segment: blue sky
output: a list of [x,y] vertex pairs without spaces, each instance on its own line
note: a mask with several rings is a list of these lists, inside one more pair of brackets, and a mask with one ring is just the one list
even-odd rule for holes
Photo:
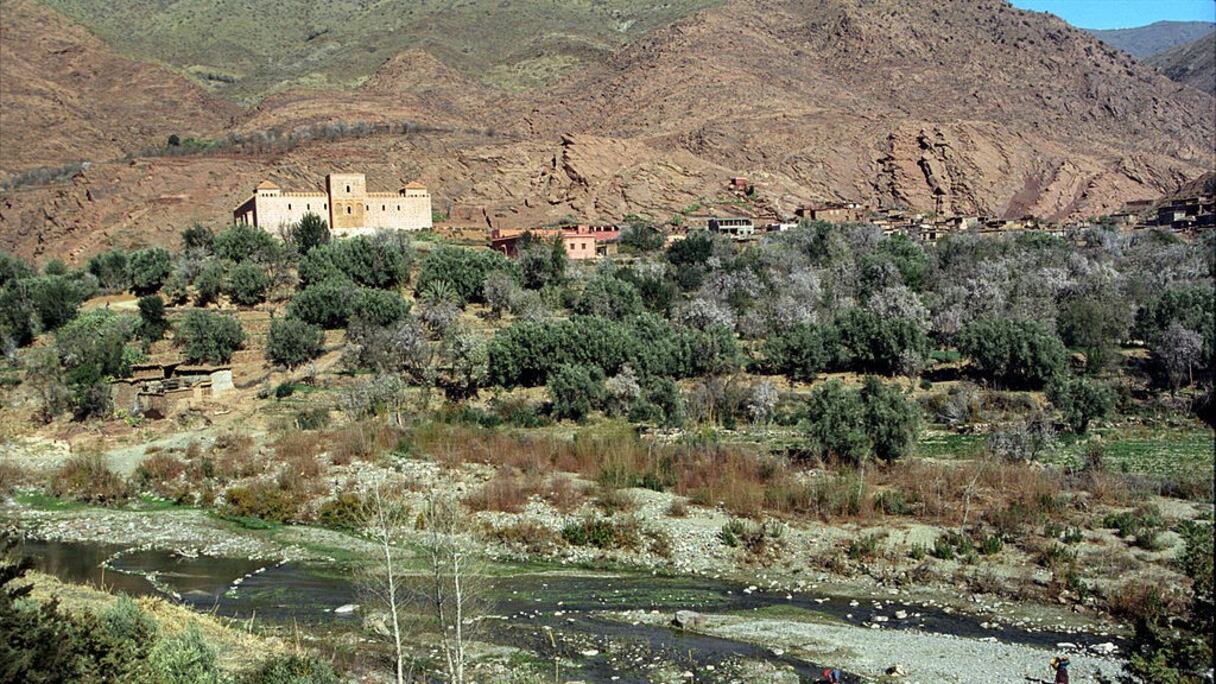
[[1185,21],[1216,21],[1216,0],[1010,0],[1013,5],[1024,9],[1050,12],[1077,27],[1099,29],[1136,27],[1162,20]]

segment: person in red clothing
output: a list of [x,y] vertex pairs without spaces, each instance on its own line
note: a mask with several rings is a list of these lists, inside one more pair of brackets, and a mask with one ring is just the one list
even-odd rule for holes
[[1069,659],[1066,655],[1059,657],[1053,657],[1050,664],[1055,673],[1054,684],[1069,684],[1069,675],[1068,671],[1069,663]]

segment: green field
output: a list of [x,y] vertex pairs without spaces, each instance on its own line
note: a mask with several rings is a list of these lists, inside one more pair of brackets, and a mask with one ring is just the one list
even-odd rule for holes
[[465,0],[425,3],[404,0],[386,0],[374,3],[342,1],[320,3],[292,0],[270,3],[249,3],[242,0],[186,0],[170,3],[147,0],[46,0],[46,4],[82,23],[124,54],[145,60],[167,63],[198,81],[239,101],[252,101],[291,86],[336,87],[358,84],[389,58],[407,49],[422,49],[476,79],[503,89],[524,89],[550,82],[569,70],[598,59],[644,33],[723,0],[670,0],[664,3],[646,3],[635,0],[565,0],[561,2]]
[[[1083,437],[1062,434],[1042,460],[1059,466],[1080,466],[1091,444],[1102,444],[1107,467],[1121,471],[1154,475],[1191,475],[1205,471],[1211,474],[1215,465],[1213,431],[1197,425],[1180,427],[1123,427],[1092,431]],[[916,445],[916,456],[932,458],[968,458],[983,454],[986,435],[960,434],[938,431],[925,431]]]

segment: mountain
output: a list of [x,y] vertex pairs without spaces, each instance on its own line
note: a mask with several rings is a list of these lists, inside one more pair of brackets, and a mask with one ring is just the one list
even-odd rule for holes
[[1085,30],[1107,44],[1124,51],[1139,59],[1144,59],[1166,51],[1177,46],[1189,43],[1216,30],[1216,23],[1201,21],[1180,22],[1176,21],[1160,21],[1145,26],[1123,29]]
[[234,99],[249,103],[284,89],[349,87],[358,84],[388,59],[409,48],[428,52],[456,69],[483,82],[512,91],[546,84],[561,74],[601,58],[641,34],[722,0],[667,0],[661,4],[631,0],[562,1],[544,0],[462,0],[427,2],[412,0],[346,0],[327,2],[308,0],[277,0],[272,3],[251,3],[245,0],[47,0],[47,4],[89,27],[111,44],[136,58],[165,62]]
[[[482,207],[494,226],[534,225],[571,217],[600,223],[635,213],[657,218],[743,211],[762,218],[789,215],[801,202],[835,199],[963,214],[1062,218],[1110,213],[1131,199],[1160,196],[1215,168],[1212,95],[1179,84],[1051,15],[1020,11],[1002,0],[943,0],[927,4],[892,0],[730,0],[671,21],[565,72],[547,85],[512,91],[493,85],[440,54],[414,46],[379,61],[348,87],[283,87],[237,116],[225,130],[270,144],[185,156],[99,163],[68,182],[26,187],[0,195],[0,248],[31,256],[53,253],[77,260],[109,245],[170,244],[191,220],[220,226],[260,179],[270,178],[286,188],[314,188],[329,171],[364,171],[373,190],[390,190],[415,177],[429,187],[440,212],[455,203]],[[728,177],[746,175],[756,188],[743,199],[725,191]],[[562,7],[532,33],[548,35],[569,7]],[[52,124],[48,137],[72,135]]]
[[685,151],[744,175],[765,171],[808,195],[932,209],[939,195],[946,210],[994,215],[1034,214],[1053,217],[1108,210],[1129,194],[1156,194],[1211,167],[1212,99],[1191,89],[1182,90],[1158,74],[1052,16],[1018,10],[999,0],[956,0],[931,3],[849,0],[804,3],[779,0],[740,0],[673,23],[620,50],[608,63],[569,78],[525,116],[534,131],[594,132],[639,140],[660,151]]
[[0,16],[0,138],[0,173],[85,160],[109,159],[152,146],[163,145],[168,135],[208,135],[228,125],[242,112],[233,102],[211,94],[165,68],[124,58],[86,30],[57,13],[27,0],[5,0]]
[[1189,43],[1179,45],[1149,58],[1146,63],[1160,71],[1173,80],[1199,89],[1216,96],[1216,31],[1205,35]]

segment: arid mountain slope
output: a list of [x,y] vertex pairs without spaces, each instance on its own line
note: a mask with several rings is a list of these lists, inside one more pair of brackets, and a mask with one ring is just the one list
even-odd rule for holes
[[1183,22],[1179,21],[1159,21],[1148,25],[1126,29],[1086,30],[1091,34],[1107,44],[1124,51],[1138,58],[1143,59],[1159,54],[1174,47],[1191,42],[1202,36],[1216,31],[1216,23],[1200,21]]
[[1216,96],[1216,31],[1188,43],[1177,46],[1150,58],[1145,62],[1173,80],[1193,87]]
[[387,59],[407,49],[424,49],[473,79],[509,90],[527,89],[550,82],[559,75],[598,60],[645,32],[721,0],[668,0],[659,3],[642,0],[434,0],[350,0],[319,2],[312,0],[276,0],[272,3],[234,0],[42,0],[102,35],[107,41],[139,59],[157,60],[179,67],[216,90],[241,101],[257,101],[280,90],[296,88],[344,88],[356,86]]
[[[171,243],[190,220],[222,225],[259,179],[269,177],[289,188],[315,187],[330,171],[365,170],[374,189],[389,190],[402,180],[419,178],[430,187],[440,212],[454,202],[484,206],[494,225],[532,225],[565,217],[607,222],[635,212],[664,221],[676,214],[744,211],[760,217],[786,216],[802,201],[834,199],[970,214],[1063,217],[1103,214],[1121,207],[1126,200],[1162,196],[1213,168],[1213,96],[1179,84],[1049,15],[1018,11],[1002,0],[947,0],[921,4],[890,0],[734,0],[669,24],[541,91],[509,93],[489,87],[428,53],[413,49],[384,62],[352,89],[300,89],[275,93],[228,127],[242,133],[307,129],[304,143],[251,150],[227,149],[198,156],[97,164],[74,180],[0,195],[0,248],[35,257],[56,254],[79,259],[110,244]],[[421,126],[345,137],[334,124],[415,122]],[[748,175],[757,189],[743,201],[723,191],[731,175]],[[69,124],[47,123],[48,137],[70,141],[75,133]],[[96,140],[108,140],[106,130],[89,129]],[[95,40],[76,28],[76,41]]]
[[27,0],[6,0],[0,8],[0,173],[90,159],[107,159],[164,142],[168,134],[205,135],[221,130],[240,114],[240,109],[229,101],[213,95],[162,67],[133,61],[118,54],[87,31],[57,13]]
[[1016,10],[1000,0],[951,0],[940,2],[739,0],[672,24],[623,49],[605,66],[564,82],[555,95],[526,115],[534,133],[555,128],[643,138],[661,149],[681,149],[744,173],[762,169],[788,177],[814,194],[933,209],[938,193],[946,209],[967,213],[1065,215],[1113,210],[1130,196],[1158,194],[1212,166],[1212,99],[1177,85],[1051,16]]

